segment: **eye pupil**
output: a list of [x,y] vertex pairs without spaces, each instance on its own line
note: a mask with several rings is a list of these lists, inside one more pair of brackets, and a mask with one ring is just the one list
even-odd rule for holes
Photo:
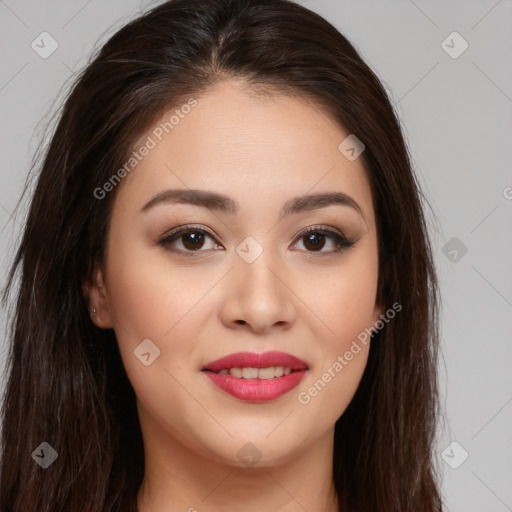
[[306,236],[307,243],[313,244],[312,245],[314,249],[319,249],[323,248],[323,244],[325,237],[326,236],[318,233],[312,233],[307,235]]
[[182,236],[184,248],[185,247],[190,250],[196,250],[201,248],[204,242],[204,235],[198,232],[192,231],[188,233],[183,235]]

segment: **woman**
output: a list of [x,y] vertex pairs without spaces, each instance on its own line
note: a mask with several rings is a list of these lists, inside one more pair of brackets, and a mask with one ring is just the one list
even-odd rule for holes
[[345,37],[320,16],[288,0],[169,0],[122,28],[106,43],[75,83],[46,152],[25,228],[3,296],[8,298],[18,271],[20,282],[11,329],[10,366],[3,411],[0,506],[3,511],[136,511],[220,510],[399,511],[442,511],[442,502],[432,456],[437,414],[438,290],[419,189],[397,119],[382,86]]

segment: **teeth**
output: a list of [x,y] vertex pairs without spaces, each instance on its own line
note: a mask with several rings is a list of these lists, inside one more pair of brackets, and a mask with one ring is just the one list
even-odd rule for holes
[[[275,367],[270,367],[268,368],[262,368],[257,371],[257,378],[262,379],[271,379],[277,376],[276,374]],[[244,368],[244,379],[246,370]]]
[[234,368],[229,370],[230,374],[235,377],[241,378],[243,377],[243,373],[241,368]]
[[254,379],[258,378],[259,374],[259,370],[255,368],[251,368],[249,367],[247,368],[243,368],[242,371],[242,377],[245,379]]
[[248,379],[270,379],[287,375],[291,373],[291,368],[287,367],[277,366],[279,367],[255,368],[248,367],[244,368],[233,368],[220,370],[218,373],[222,375],[230,375],[234,377]]

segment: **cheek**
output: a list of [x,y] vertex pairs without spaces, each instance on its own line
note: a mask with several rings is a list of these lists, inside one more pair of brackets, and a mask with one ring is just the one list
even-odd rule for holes
[[321,422],[324,426],[334,424],[347,408],[357,390],[367,363],[370,346],[370,328],[374,322],[375,294],[376,287],[373,274],[369,272],[364,278],[356,275],[342,279],[336,285],[332,285],[325,293],[322,320],[329,327],[328,336],[317,336],[317,344],[319,359],[311,370],[310,374],[298,391],[296,397],[299,408],[309,417],[321,418]]
[[[173,410],[186,409],[187,397],[178,382],[186,382],[192,362],[198,360],[196,344],[189,342],[202,330],[197,321],[195,305],[208,288],[198,275],[178,269],[170,269],[170,265],[161,262],[159,258],[149,258],[147,247],[144,251],[120,245],[110,253],[108,267],[110,308],[112,312],[114,328],[122,360],[129,379],[140,401],[152,410],[154,415],[165,414],[161,409],[164,402]],[[138,356],[149,351],[150,364],[146,366]],[[144,340],[151,340],[150,344],[141,345]],[[149,347],[142,351],[141,346]]]
[[[350,259],[346,266],[341,266],[338,277],[323,280],[329,285],[309,290],[310,301],[322,322],[318,324],[325,335],[317,335],[318,348],[321,357],[300,389],[297,394],[297,402],[310,414],[314,416],[320,415],[325,424],[333,423],[341,416],[354,396],[367,364],[370,345],[369,329],[374,324],[378,271],[378,262],[375,251],[368,251]],[[304,286],[303,293],[309,292]]]
[[[110,303],[114,318],[114,323],[119,323],[121,328],[129,332],[134,341],[145,338],[166,339],[174,332],[193,310],[195,305],[206,292],[213,281],[213,276],[202,272],[195,272],[190,269],[173,268],[165,257],[152,258],[147,249],[138,251],[133,249],[120,250],[112,252],[109,269]],[[159,251],[164,249],[151,248],[151,251]]]
[[[178,390],[179,386],[173,376],[180,382],[192,372],[201,360],[201,344],[193,341],[199,340],[208,320],[214,313],[215,301],[208,292],[222,276],[223,271],[215,271],[207,265],[185,267],[173,266],[163,249],[131,245],[118,243],[110,252],[107,270],[108,277],[110,304],[117,341],[125,369],[139,397],[149,394],[146,398],[152,400],[155,389],[162,388]],[[149,345],[159,355],[149,366],[145,366],[136,356],[142,342],[148,338],[156,349]]]
[[310,274],[307,280],[302,280],[300,296],[305,298],[304,302],[318,317],[319,336],[325,341],[327,352],[344,350],[359,333],[372,325],[374,321],[378,274],[378,260],[373,250],[355,252],[335,269],[319,269],[316,274]]
[[[324,365],[313,372],[308,380],[296,394],[297,406],[303,417],[314,418],[326,428],[334,424],[345,411],[352,400],[357,390],[366,366],[370,346],[358,342],[356,345],[349,344],[349,350],[334,354],[326,360]],[[350,360],[345,356],[350,353]]]

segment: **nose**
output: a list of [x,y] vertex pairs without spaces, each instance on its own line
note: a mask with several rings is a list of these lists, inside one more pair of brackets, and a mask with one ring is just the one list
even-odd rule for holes
[[220,314],[222,322],[229,328],[249,331],[260,334],[273,334],[291,327],[296,317],[296,311],[293,300],[295,296],[287,281],[283,268],[277,264],[275,260],[270,260],[264,251],[254,262],[248,263],[238,256],[235,257],[234,267],[227,277],[224,284],[224,298]]

